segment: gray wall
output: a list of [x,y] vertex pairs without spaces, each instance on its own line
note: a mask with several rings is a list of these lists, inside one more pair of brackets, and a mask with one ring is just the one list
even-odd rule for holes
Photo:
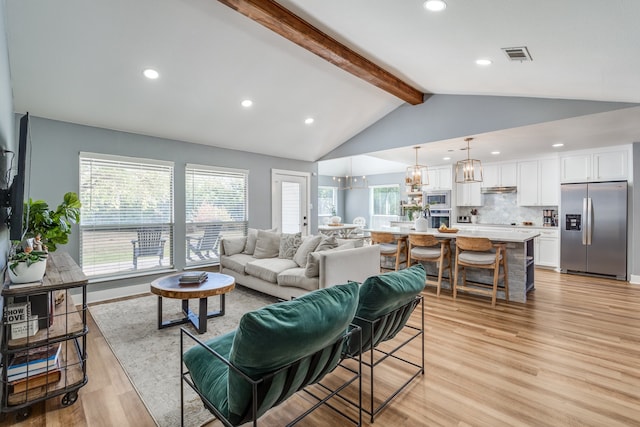
[[[14,151],[16,146],[13,115],[13,103],[9,64],[7,41],[5,23],[5,0],[0,0],[0,149]],[[6,262],[9,244],[8,230],[4,222],[4,208],[0,208],[1,213],[0,216],[0,271],[3,271]],[[0,189],[6,189],[9,183],[5,180],[9,166],[10,156],[0,154]]]
[[[184,268],[185,251],[184,246],[175,242],[184,242],[185,226],[184,170],[186,163],[191,163],[245,169],[249,170],[249,226],[257,228],[271,228],[271,168],[312,173],[310,199],[314,206],[317,199],[317,164],[201,145],[57,121],[31,116],[31,137],[32,149],[30,198],[46,200],[50,206],[57,206],[67,191],[79,192],[79,152],[89,152],[172,161],[175,169],[175,224],[174,255],[176,269]],[[70,243],[61,248],[79,260],[79,234],[76,226],[71,236]],[[311,229],[317,231],[317,214],[314,208],[311,214]]]

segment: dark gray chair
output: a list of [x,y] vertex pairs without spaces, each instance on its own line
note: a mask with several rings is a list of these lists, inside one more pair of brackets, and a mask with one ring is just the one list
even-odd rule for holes
[[134,269],[138,269],[138,258],[148,256],[159,256],[159,265],[162,265],[162,262],[164,254],[164,248],[166,241],[162,236],[163,227],[141,227],[137,229],[137,240],[131,240],[133,248],[133,263]]

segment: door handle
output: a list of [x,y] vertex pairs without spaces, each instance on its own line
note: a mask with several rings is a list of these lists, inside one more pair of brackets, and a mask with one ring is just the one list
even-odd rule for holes
[[591,245],[592,243],[592,229],[593,223],[592,200],[589,196],[589,198],[587,198],[587,228],[586,232],[587,236],[587,245]]
[[587,198],[583,198],[582,220],[582,243],[583,245],[587,245],[587,237],[588,219],[587,214],[588,216],[587,207]]

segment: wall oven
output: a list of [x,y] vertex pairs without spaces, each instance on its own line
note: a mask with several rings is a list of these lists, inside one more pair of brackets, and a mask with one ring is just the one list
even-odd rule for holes
[[430,209],[429,228],[438,228],[442,225],[449,227],[451,226],[450,217],[450,209]]
[[451,195],[451,190],[443,190],[441,191],[427,191],[425,194],[425,204],[428,204],[430,209],[451,209],[451,203],[450,199]]

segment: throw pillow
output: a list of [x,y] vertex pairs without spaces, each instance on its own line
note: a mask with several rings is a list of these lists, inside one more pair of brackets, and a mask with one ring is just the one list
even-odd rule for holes
[[317,247],[316,246],[315,252],[319,252],[324,250],[331,249],[338,247],[338,242],[335,236],[324,236],[323,238]]
[[301,245],[302,241],[301,232],[293,234],[281,234],[278,258],[287,259],[293,259],[294,256],[299,246]]
[[246,239],[245,237],[231,237],[229,238],[225,238],[222,240],[224,252],[224,254],[229,256],[241,253],[245,247],[245,243]]
[[321,251],[317,250],[308,254],[307,263],[305,269],[305,276],[311,278],[319,276],[319,266],[320,252],[331,252],[354,248],[356,247],[354,242],[348,242],[344,244],[334,248]]
[[314,251],[322,239],[323,235],[318,235],[314,236],[310,236],[306,237],[294,255],[293,260],[301,267],[306,266],[307,258],[308,254]]
[[254,252],[254,257],[259,259],[264,258],[274,258],[278,257],[280,244],[280,240],[281,234],[277,232],[273,232],[262,230],[258,230],[256,244]]
[[251,255],[253,255],[255,248],[257,237],[258,230],[253,228],[248,228],[247,234],[247,238],[245,246],[243,253]]

